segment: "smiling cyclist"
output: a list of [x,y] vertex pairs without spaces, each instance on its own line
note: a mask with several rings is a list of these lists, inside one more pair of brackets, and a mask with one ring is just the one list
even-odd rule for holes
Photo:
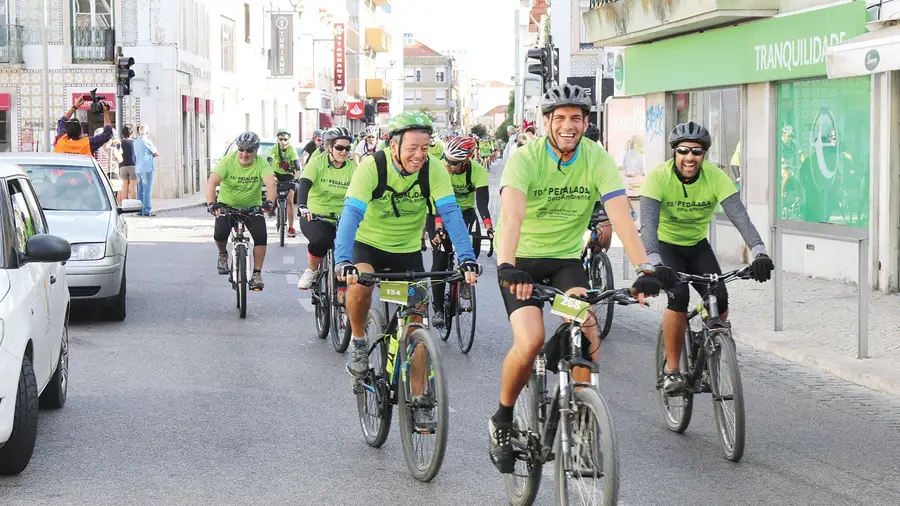
[[[770,279],[774,265],[756,228],[752,223],[735,185],[727,174],[717,166],[704,160],[712,141],[711,135],[705,127],[693,122],[678,124],[669,135],[669,141],[674,157],[655,168],[645,176],[641,189],[641,208],[642,240],[660,279],[672,293],[663,316],[663,331],[666,350],[666,364],[672,364],[662,380],[665,393],[674,395],[684,392],[686,384],[678,368],[686,325],[686,315],[690,294],[687,284],[675,284],[674,272],[682,272],[699,275],[722,272],[707,237],[709,225],[719,203],[749,247],[753,260],[751,268],[753,278],[761,283]],[[724,284],[720,284],[716,290],[721,319],[728,320],[728,295]]]
[[373,288],[357,284],[359,272],[425,272],[419,243],[431,199],[443,220],[460,260],[460,270],[464,272],[468,283],[474,284],[480,271],[464,221],[455,198],[450,175],[442,168],[439,160],[428,155],[433,128],[430,118],[422,112],[407,111],[393,118],[389,123],[390,147],[364,160],[353,175],[345,201],[335,247],[336,271],[340,280],[346,280],[348,286],[347,303],[353,337],[347,364],[348,371],[356,378],[363,377],[368,369],[368,354],[365,335],[366,316],[370,308]]

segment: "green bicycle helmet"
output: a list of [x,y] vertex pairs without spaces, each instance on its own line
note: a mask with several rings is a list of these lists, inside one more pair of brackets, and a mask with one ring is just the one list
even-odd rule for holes
[[433,132],[433,125],[430,117],[422,111],[405,111],[392,118],[388,125],[389,136],[393,137],[408,131],[422,131],[431,135]]
[[291,135],[290,131],[285,128],[281,128],[277,131],[276,136],[286,135],[289,137],[291,137]]

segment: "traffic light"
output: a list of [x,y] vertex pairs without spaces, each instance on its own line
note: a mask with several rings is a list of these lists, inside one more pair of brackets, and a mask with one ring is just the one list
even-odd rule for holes
[[131,95],[131,90],[130,86],[131,80],[135,75],[135,72],[131,68],[135,63],[134,57],[119,57],[117,61],[117,83],[121,86],[121,95]]
[[554,86],[559,84],[560,75],[559,66],[559,49],[551,44],[550,47],[549,56],[550,56],[548,65],[549,71],[549,86]]
[[[546,47],[530,49],[527,52],[528,63],[527,68],[528,73],[536,75],[541,78],[542,86],[542,92],[546,92],[549,88],[548,83],[549,83],[550,61],[550,50]],[[532,58],[538,61],[533,63]]]

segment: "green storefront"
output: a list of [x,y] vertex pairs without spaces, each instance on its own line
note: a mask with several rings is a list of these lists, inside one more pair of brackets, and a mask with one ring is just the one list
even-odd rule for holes
[[[774,171],[775,190],[767,192],[767,198],[775,197],[773,218],[859,227],[868,227],[870,152],[870,76],[827,80],[825,50],[866,32],[867,10],[863,0],[630,47],[617,54],[614,83],[616,96],[647,96],[647,142],[657,142],[656,151],[667,158],[671,155],[665,143],[666,134],[673,124],[690,120],[701,123],[711,131],[714,141],[706,158],[730,174],[738,186],[748,179],[748,170]],[[775,147],[775,159],[768,153],[760,154],[760,136],[766,136]],[[756,163],[747,164],[748,150]],[[767,167],[757,161],[761,159],[771,160]],[[773,94],[760,91],[771,85]]]

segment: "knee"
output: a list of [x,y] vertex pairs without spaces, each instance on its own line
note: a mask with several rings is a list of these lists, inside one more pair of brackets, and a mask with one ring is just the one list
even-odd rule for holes
[[542,328],[540,333],[531,335],[523,339],[516,339],[513,346],[513,351],[525,362],[529,363],[533,362],[542,349],[544,342],[544,333]]
[[689,304],[690,294],[687,289],[687,285],[681,285],[675,289],[669,297],[667,308],[672,311],[680,313],[686,313]]
[[364,286],[360,284],[355,284],[347,288],[347,301],[350,308],[355,308],[361,305],[369,306],[371,298],[372,288]]

